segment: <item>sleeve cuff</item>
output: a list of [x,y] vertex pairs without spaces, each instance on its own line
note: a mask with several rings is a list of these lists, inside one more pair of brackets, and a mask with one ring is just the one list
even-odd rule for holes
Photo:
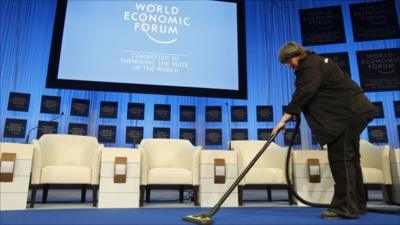
[[290,105],[289,104],[284,113],[285,113],[293,115],[297,115],[301,114],[302,110],[298,108],[296,108]]

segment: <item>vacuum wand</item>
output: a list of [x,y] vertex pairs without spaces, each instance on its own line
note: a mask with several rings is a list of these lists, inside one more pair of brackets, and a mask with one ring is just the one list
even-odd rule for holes
[[216,213],[220,208],[221,206],[237,186],[262,155],[268,147],[274,140],[276,136],[279,132],[276,134],[271,136],[269,140],[266,142],[262,148],[256,155],[242,172],[237,178],[235,181],[220,199],[209,212],[207,212],[195,215],[189,215],[184,217],[183,220],[194,223],[202,225],[207,225],[212,224],[212,216],[216,214]]

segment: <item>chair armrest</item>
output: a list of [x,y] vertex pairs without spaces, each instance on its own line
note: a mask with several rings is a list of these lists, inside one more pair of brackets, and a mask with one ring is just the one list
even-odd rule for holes
[[[239,176],[244,170],[247,165],[244,165],[244,160],[242,155],[240,151],[241,150],[233,150],[236,152],[237,158],[237,175]],[[239,185],[245,185],[246,182],[245,181],[246,177],[245,177],[240,181]]]
[[199,176],[200,164],[200,158],[201,146],[196,146],[194,150],[193,157],[192,166],[193,184],[194,185],[199,185],[200,180]]
[[40,176],[42,167],[41,150],[39,144],[37,140],[33,140],[33,144],[34,148],[33,155],[32,167],[31,174],[32,174],[31,179],[31,184],[40,184]]
[[148,172],[148,168],[147,155],[145,149],[140,145],[137,147],[141,154],[141,166],[140,170],[141,170],[140,184],[143,185],[147,185],[148,181],[148,175],[147,177]]
[[389,185],[387,184],[392,184],[392,180],[390,166],[390,158],[389,156],[390,150],[388,145],[386,145],[382,150],[382,157],[381,159],[383,175],[384,176],[383,178],[384,184]]
[[101,156],[102,148],[105,146],[100,145],[98,149],[96,151],[94,155],[94,158],[92,162],[92,168],[91,166],[92,172],[92,177],[91,184],[93,185],[97,185],[99,184],[100,170],[101,160]]

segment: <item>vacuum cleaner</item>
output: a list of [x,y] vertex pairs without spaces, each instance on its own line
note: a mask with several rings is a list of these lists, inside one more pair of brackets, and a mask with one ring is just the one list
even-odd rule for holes
[[[275,138],[279,131],[276,135],[272,135],[268,141],[264,145],[261,149],[251,161],[221,198],[213,207],[210,211],[194,215],[188,215],[182,218],[183,220],[189,222],[201,225],[209,225],[213,223],[212,218],[217,212],[228,197],[237,186],[244,177],[262,155]],[[286,179],[288,186],[289,190],[295,198],[304,204],[314,207],[329,208],[331,204],[326,204],[316,203],[310,202],[304,199],[295,191],[292,183],[290,179],[289,170],[289,165],[292,148],[300,126],[300,117],[297,117],[296,124],[293,136],[291,138],[286,158],[285,167],[285,171]],[[389,214],[400,214],[400,209],[393,209],[395,210],[372,208],[368,207],[366,211],[371,212]]]
[[247,166],[230,187],[221,198],[213,207],[209,212],[199,214],[195,215],[189,215],[184,217],[183,220],[194,223],[202,225],[207,225],[212,224],[212,216],[216,214],[216,213],[224,202],[248,172],[262,155],[268,147],[274,140],[276,136],[277,135],[272,135],[271,137],[265,144],[262,148],[250,162]]

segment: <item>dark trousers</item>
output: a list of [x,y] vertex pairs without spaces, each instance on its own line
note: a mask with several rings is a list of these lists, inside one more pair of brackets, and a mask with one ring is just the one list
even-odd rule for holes
[[330,209],[340,215],[346,217],[357,217],[360,212],[365,212],[366,208],[366,203],[363,180],[360,162],[360,152],[359,147],[360,135],[367,125],[373,118],[373,112],[367,112],[357,116],[354,118],[346,130],[338,137],[328,144],[328,157],[332,174],[335,184],[334,195],[331,204]]

